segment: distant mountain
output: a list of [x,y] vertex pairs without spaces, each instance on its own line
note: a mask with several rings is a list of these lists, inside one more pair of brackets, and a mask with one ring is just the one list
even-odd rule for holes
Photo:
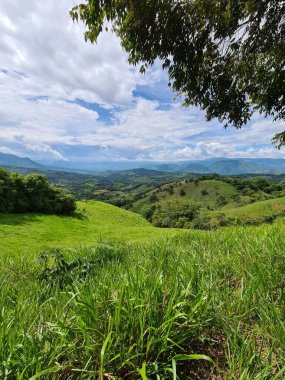
[[29,168],[42,168],[43,166],[32,160],[28,158],[24,157],[19,157],[15,155],[9,154],[0,153],[0,166],[6,167],[10,167]]
[[106,161],[102,162],[90,162],[86,163],[80,162],[61,162],[52,168],[50,165],[49,169],[58,170],[65,170],[79,172],[88,174],[104,172],[115,172],[138,169],[154,170],[156,171],[168,173],[185,173],[202,174],[215,173],[223,175],[257,174],[285,174],[285,159],[249,158],[232,158],[220,157],[203,160],[184,161],[172,162],[163,162],[165,163],[146,161],[128,161],[110,162]]
[[[215,173],[223,175],[255,174],[281,174],[285,173],[285,159],[268,159],[264,158],[260,159],[240,158],[239,159],[221,158],[215,158],[206,160],[182,162],[175,163],[175,167],[168,163],[168,172],[199,173],[199,174],[210,173]],[[155,166],[156,170],[164,171],[165,164]]]
[[[130,177],[137,176],[148,175],[152,176],[151,170],[166,173],[173,173],[180,174],[184,173],[195,174],[202,174],[215,173],[223,175],[260,174],[285,174],[285,159],[249,158],[226,158],[224,157],[201,160],[170,162],[166,162],[162,163],[158,162],[144,161],[94,162],[82,163],[84,162],[59,162],[53,165],[42,165],[28,158],[24,158],[9,154],[0,153],[0,166],[9,167],[27,168],[60,171],[76,172],[84,174],[97,175],[103,172],[108,172],[114,176],[116,172],[125,171],[122,176],[126,177],[126,171],[130,170]],[[135,169],[140,169],[136,174],[134,171]]]
[[[192,163],[188,164],[184,167],[183,165],[183,170],[188,173],[212,173],[212,170],[205,165],[198,163]],[[180,169],[181,171],[181,168]]]

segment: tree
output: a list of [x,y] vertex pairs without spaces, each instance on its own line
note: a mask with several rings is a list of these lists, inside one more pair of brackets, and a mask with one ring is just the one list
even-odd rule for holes
[[201,192],[202,195],[205,196],[209,194],[207,190],[206,189],[202,189]]
[[[285,103],[284,96],[285,76],[284,72],[285,54],[285,0],[115,0],[86,0],[86,2],[75,6],[70,12],[73,20],[82,20],[86,26],[85,39],[94,43],[108,22],[121,40],[122,46],[128,52],[130,64],[142,64],[141,73],[158,58],[162,63],[162,67],[169,72],[169,85],[185,99],[184,104],[200,106],[206,113],[208,119],[217,118],[227,126],[232,125],[239,128],[250,119],[255,109],[266,116],[270,115],[276,120],[285,118]],[[285,144],[285,132],[276,135],[274,141],[279,145]]]
[[174,191],[173,186],[170,186],[168,190],[169,194],[169,195],[173,195],[174,193]]
[[167,228],[189,228],[191,223],[194,218],[196,218],[201,208],[200,203],[183,201],[176,199],[168,199],[157,203],[155,208],[152,212],[152,221],[155,226]]
[[158,197],[154,194],[152,194],[149,199],[151,203],[159,202],[157,201],[159,200]]
[[60,189],[52,188],[44,176],[37,174],[31,174],[24,176],[16,173],[12,173],[0,168],[0,213],[9,213],[39,212],[49,214],[71,215],[76,209],[75,199],[70,195],[66,194]]

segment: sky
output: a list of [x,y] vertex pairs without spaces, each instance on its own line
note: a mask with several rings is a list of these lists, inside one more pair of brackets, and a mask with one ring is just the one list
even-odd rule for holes
[[84,25],[73,23],[69,15],[69,10],[80,1],[72,0],[24,0],[11,0],[0,2],[0,152],[31,158],[41,163],[70,163],[75,162],[88,163],[104,161],[153,161],[170,162],[221,157],[285,158],[285,149],[278,151],[270,142],[274,134],[284,130],[284,122],[276,122],[256,114],[250,123],[240,130],[232,128],[224,129],[222,124],[215,120],[207,123],[204,113],[195,107],[182,107],[182,99],[176,98],[167,85],[167,74],[158,62],[143,76],[136,67],[128,65],[127,55],[121,48],[119,40],[113,33],[103,32],[96,45],[84,42]]

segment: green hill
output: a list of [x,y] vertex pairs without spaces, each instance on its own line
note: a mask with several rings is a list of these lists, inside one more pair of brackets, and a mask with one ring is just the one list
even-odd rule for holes
[[26,254],[50,247],[68,247],[84,245],[91,245],[97,242],[101,238],[116,239],[122,241],[127,241],[139,239],[144,239],[157,237],[161,235],[165,236],[174,233],[174,231],[155,228],[141,216],[126,210],[113,206],[109,204],[96,201],[90,201],[86,202],[78,202],[78,217],[68,217],[51,215],[31,214],[0,214],[1,255],[5,254],[9,255],[20,252]]
[[[267,221],[271,221],[276,217],[285,215],[285,197],[281,197],[264,201],[255,202],[255,203],[241,207],[237,207],[228,209],[221,210],[224,215],[229,218],[233,219],[233,222],[237,222],[240,221],[244,224],[259,224]],[[206,214],[207,216],[218,217],[221,213],[217,211],[213,211]]]
[[284,215],[283,198],[285,194],[284,182],[279,182],[269,181],[263,178],[252,178],[224,177],[216,176],[204,176],[200,178],[190,178],[180,182],[176,181],[162,185],[155,189],[147,192],[139,199],[133,203],[132,210],[141,214],[156,226],[165,227],[193,228],[200,229],[208,229],[237,224],[241,225],[254,224],[260,224],[266,222],[272,222],[277,216]]
[[[156,189],[145,194],[143,198],[134,203],[132,210],[136,212],[140,212],[144,206],[151,204],[151,196],[155,195],[159,200],[172,199],[181,199],[191,201],[200,202],[204,207],[215,208],[219,206],[219,199],[223,199],[224,204],[225,203],[233,202],[234,196],[239,194],[238,193],[237,189],[231,184],[219,180],[211,179],[213,180],[194,181],[190,182],[186,181],[174,182],[163,185]],[[182,197],[181,195],[181,190],[185,193]]]

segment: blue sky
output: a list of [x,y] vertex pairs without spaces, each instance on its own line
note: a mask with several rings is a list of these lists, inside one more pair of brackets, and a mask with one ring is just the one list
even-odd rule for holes
[[25,0],[25,6],[18,0],[0,2],[0,152],[9,153],[25,156],[43,163],[70,162],[91,163],[101,161],[175,161],[201,159],[216,157],[284,157],[284,150],[278,151],[270,143],[273,134],[285,129],[283,122],[277,122],[255,115],[250,123],[241,130],[226,129],[217,121],[206,122],[204,113],[195,107],[183,108],[181,99],[176,99],[168,87],[167,73],[163,72],[159,61],[144,75],[139,74],[138,68],[130,66],[117,38],[111,33],[103,33],[96,46],[84,42],[82,25],[72,23],[68,11],[75,4],[76,0],[46,1]]

